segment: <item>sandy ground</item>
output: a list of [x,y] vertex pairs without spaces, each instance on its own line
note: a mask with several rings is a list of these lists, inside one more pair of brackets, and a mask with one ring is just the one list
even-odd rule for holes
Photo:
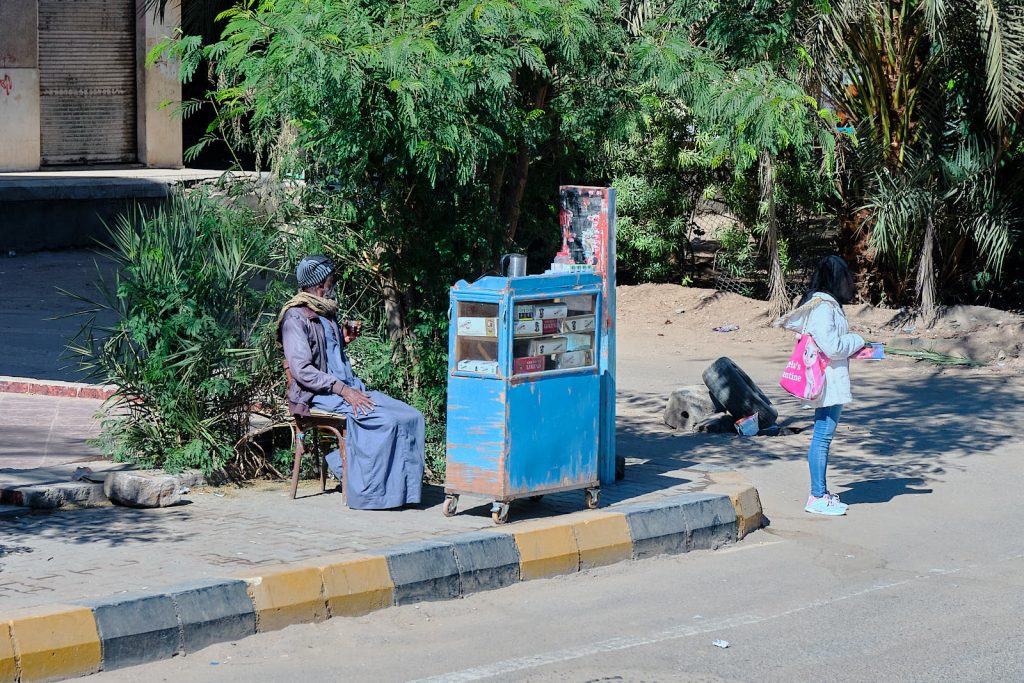
[[[792,333],[771,327],[766,303],[734,294],[713,290],[662,284],[620,286],[617,291],[618,346],[621,354],[679,355],[706,357],[711,349],[720,351],[714,357],[733,354],[754,359],[764,356],[774,357],[779,350],[791,351]],[[903,310],[888,309],[859,304],[845,307],[852,330],[867,340],[909,350],[931,350],[955,356],[964,356],[986,363],[985,367],[971,371],[978,374],[1021,374],[1024,370],[1021,353],[1024,342],[1024,317],[996,309],[974,306],[946,307],[932,326]],[[739,330],[726,333],[714,332],[712,328],[738,324]],[[916,361],[893,356],[890,363],[918,365]]]

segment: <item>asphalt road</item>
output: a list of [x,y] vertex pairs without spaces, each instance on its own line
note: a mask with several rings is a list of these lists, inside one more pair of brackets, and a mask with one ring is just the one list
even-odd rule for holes
[[[299,626],[209,648],[192,656],[99,675],[97,681],[472,681],[476,680],[551,681],[983,681],[1024,680],[1024,641],[1020,636],[1024,598],[1024,543],[1015,491],[1005,485],[1022,474],[1020,440],[1007,441],[989,451],[961,455],[926,485],[873,496],[860,492],[846,519],[817,518],[800,511],[807,478],[800,460],[777,461],[755,472],[772,525],[736,545],[715,551],[625,563],[569,577],[531,582],[457,601],[394,608],[359,618]],[[712,645],[717,638],[729,641],[727,650]]]

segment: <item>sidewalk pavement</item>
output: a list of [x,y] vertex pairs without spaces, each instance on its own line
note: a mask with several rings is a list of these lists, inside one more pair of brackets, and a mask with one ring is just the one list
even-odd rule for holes
[[0,392],[0,471],[10,469],[45,468],[65,463],[97,459],[101,452],[87,441],[100,434],[99,423],[93,418],[103,401],[94,399],[55,397]]
[[[396,544],[437,539],[472,531],[513,531],[529,520],[552,520],[584,510],[583,490],[554,494],[535,502],[514,501],[508,525],[496,526],[490,518],[490,499],[461,496],[457,515],[448,519],[442,515],[443,489],[426,485],[421,505],[391,512],[350,510],[342,504],[340,493],[331,489],[320,496],[317,482],[303,482],[297,500],[290,500],[287,482],[259,482],[243,488],[231,486],[197,488],[184,496],[185,504],[159,509],[137,509],[109,506],[35,513],[26,508],[10,509],[0,517],[0,598],[4,610],[99,598],[120,593],[149,590],[183,581],[245,575],[263,568],[349,552],[378,552]],[[713,483],[709,473],[665,459],[648,461],[628,459],[626,480],[602,488],[601,511],[612,511],[639,504],[655,504],[705,490]],[[0,471],[0,485],[26,482],[28,472]],[[61,468],[49,468],[45,478],[60,476]],[[74,465],[63,468],[68,480]]]
[[[735,472],[700,469],[675,457],[649,458],[628,458],[625,481],[602,487],[602,510],[584,510],[583,491],[565,492],[513,503],[509,524],[497,526],[490,520],[490,499],[461,496],[458,515],[446,519],[441,512],[444,495],[440,486],[425,486],[422,504],[394,511],[362,511],[345,508],[337,491],[320,494],[316,483],[306,481],[297,500],[290,500],[287,482],[260,482],[244,487],[198,487],[181,504],[169,508],[137,509],[110,506],[37,513],[21,507],[0,510],[0,683],[65,678],[192,653],[210,644],[334,616],[355,616],[392,605],[454,598],[527,580],[571,573],[626,560],[716,547],[736,541],[763,524],[758,492]],[[0,470],[0,487],[70,478],[74,464],[27,470]],[[95,471],[107,463],[89,463]],[[57,403],[54,397],[31,397]],[[0,453],[12,447],[0,442]]]

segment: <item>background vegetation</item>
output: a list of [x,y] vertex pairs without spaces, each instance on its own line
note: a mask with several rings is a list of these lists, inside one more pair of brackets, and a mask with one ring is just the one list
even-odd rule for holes
[[[490,0],[210,0],[186,4],[186,29],[154,49],[149,60],[174,57],[196,98],[182,104],[182,115],[209,123],[187,158],[222,148],[232,164],[270,170],[278,196],[265,204],[263,219],[246,218],[256,233],[272,225],[283,273],[303,250],[325,251],[345,266],[342,305],[369,322],[371,331],[355,354],[369,383],[413,402],[427,414],[436,468],[442,457],[448,287],[494,270],[501,252],[516,248],[545,263],[555,251],[557,186],[564,183],[613,184],[620,192],[619,268],[625,281],[692,282],[696,273],[692,245],[702,204],[713,199],[732,216],[716,266],[770,300],[776,313],[788,307],[801,273],[820,253],[838,250],[855,266],[864,300],[919,307],[929,316],[943,303],[978,302],[1019,307],[1024,279],[1020,232],[1024,94],[1024,6],[1013,0]],[[252,325],[264,304],[246,303],[242,310]],[[266,255],[254,247],[252,265]]]

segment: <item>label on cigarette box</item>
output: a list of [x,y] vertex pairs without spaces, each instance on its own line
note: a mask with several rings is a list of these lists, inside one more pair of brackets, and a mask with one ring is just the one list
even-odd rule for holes
[[536,336],[541,334],[544,328],[543,321],[530,319],[528,320],[518,320],[514,322],[513,332],[514,336]]
[[486,336],[490,337],[497,336],[498,326],[498,319],[489,317],[459,317],[457,323],[457,331],[459,335],[466,336]]
[[564,337],[547,337],[529,341],[528,353],[532,356],[542,356],[566,352],[566,341]]
[[584,367],[592,365],[592,352],[588,350],[580,350],[563,353],[557,358],[557,367],[560,369],[567,369]]
[[523,320],[532,320],[534,316],[534,307],[531,303],[526,305],[516,305],[514,309],[515,315],[515,319],[520,321]]
[[561,331],[566,333],[585,332],[591,332],[595,331],[596,325],[595,316],[590,315],[588,316],[577,316],[565,318],[561,322]]
[[558,319],[565,318],[567,314],[567,306],[562,302],[557,304],[549,304],[535,305],[533,308],[533,317],[536,319]]
[[519,374],[544,371],[545,367],[545,356],[529,356],[525,357],[514,358],[513,362],[514,366],[514,373]]
[[489,374],[497,374],[498,369],[498,365],[497,361],[488,361],[480,360],[466,359],[458,362],[457,369],[461,371],[482,373]]

